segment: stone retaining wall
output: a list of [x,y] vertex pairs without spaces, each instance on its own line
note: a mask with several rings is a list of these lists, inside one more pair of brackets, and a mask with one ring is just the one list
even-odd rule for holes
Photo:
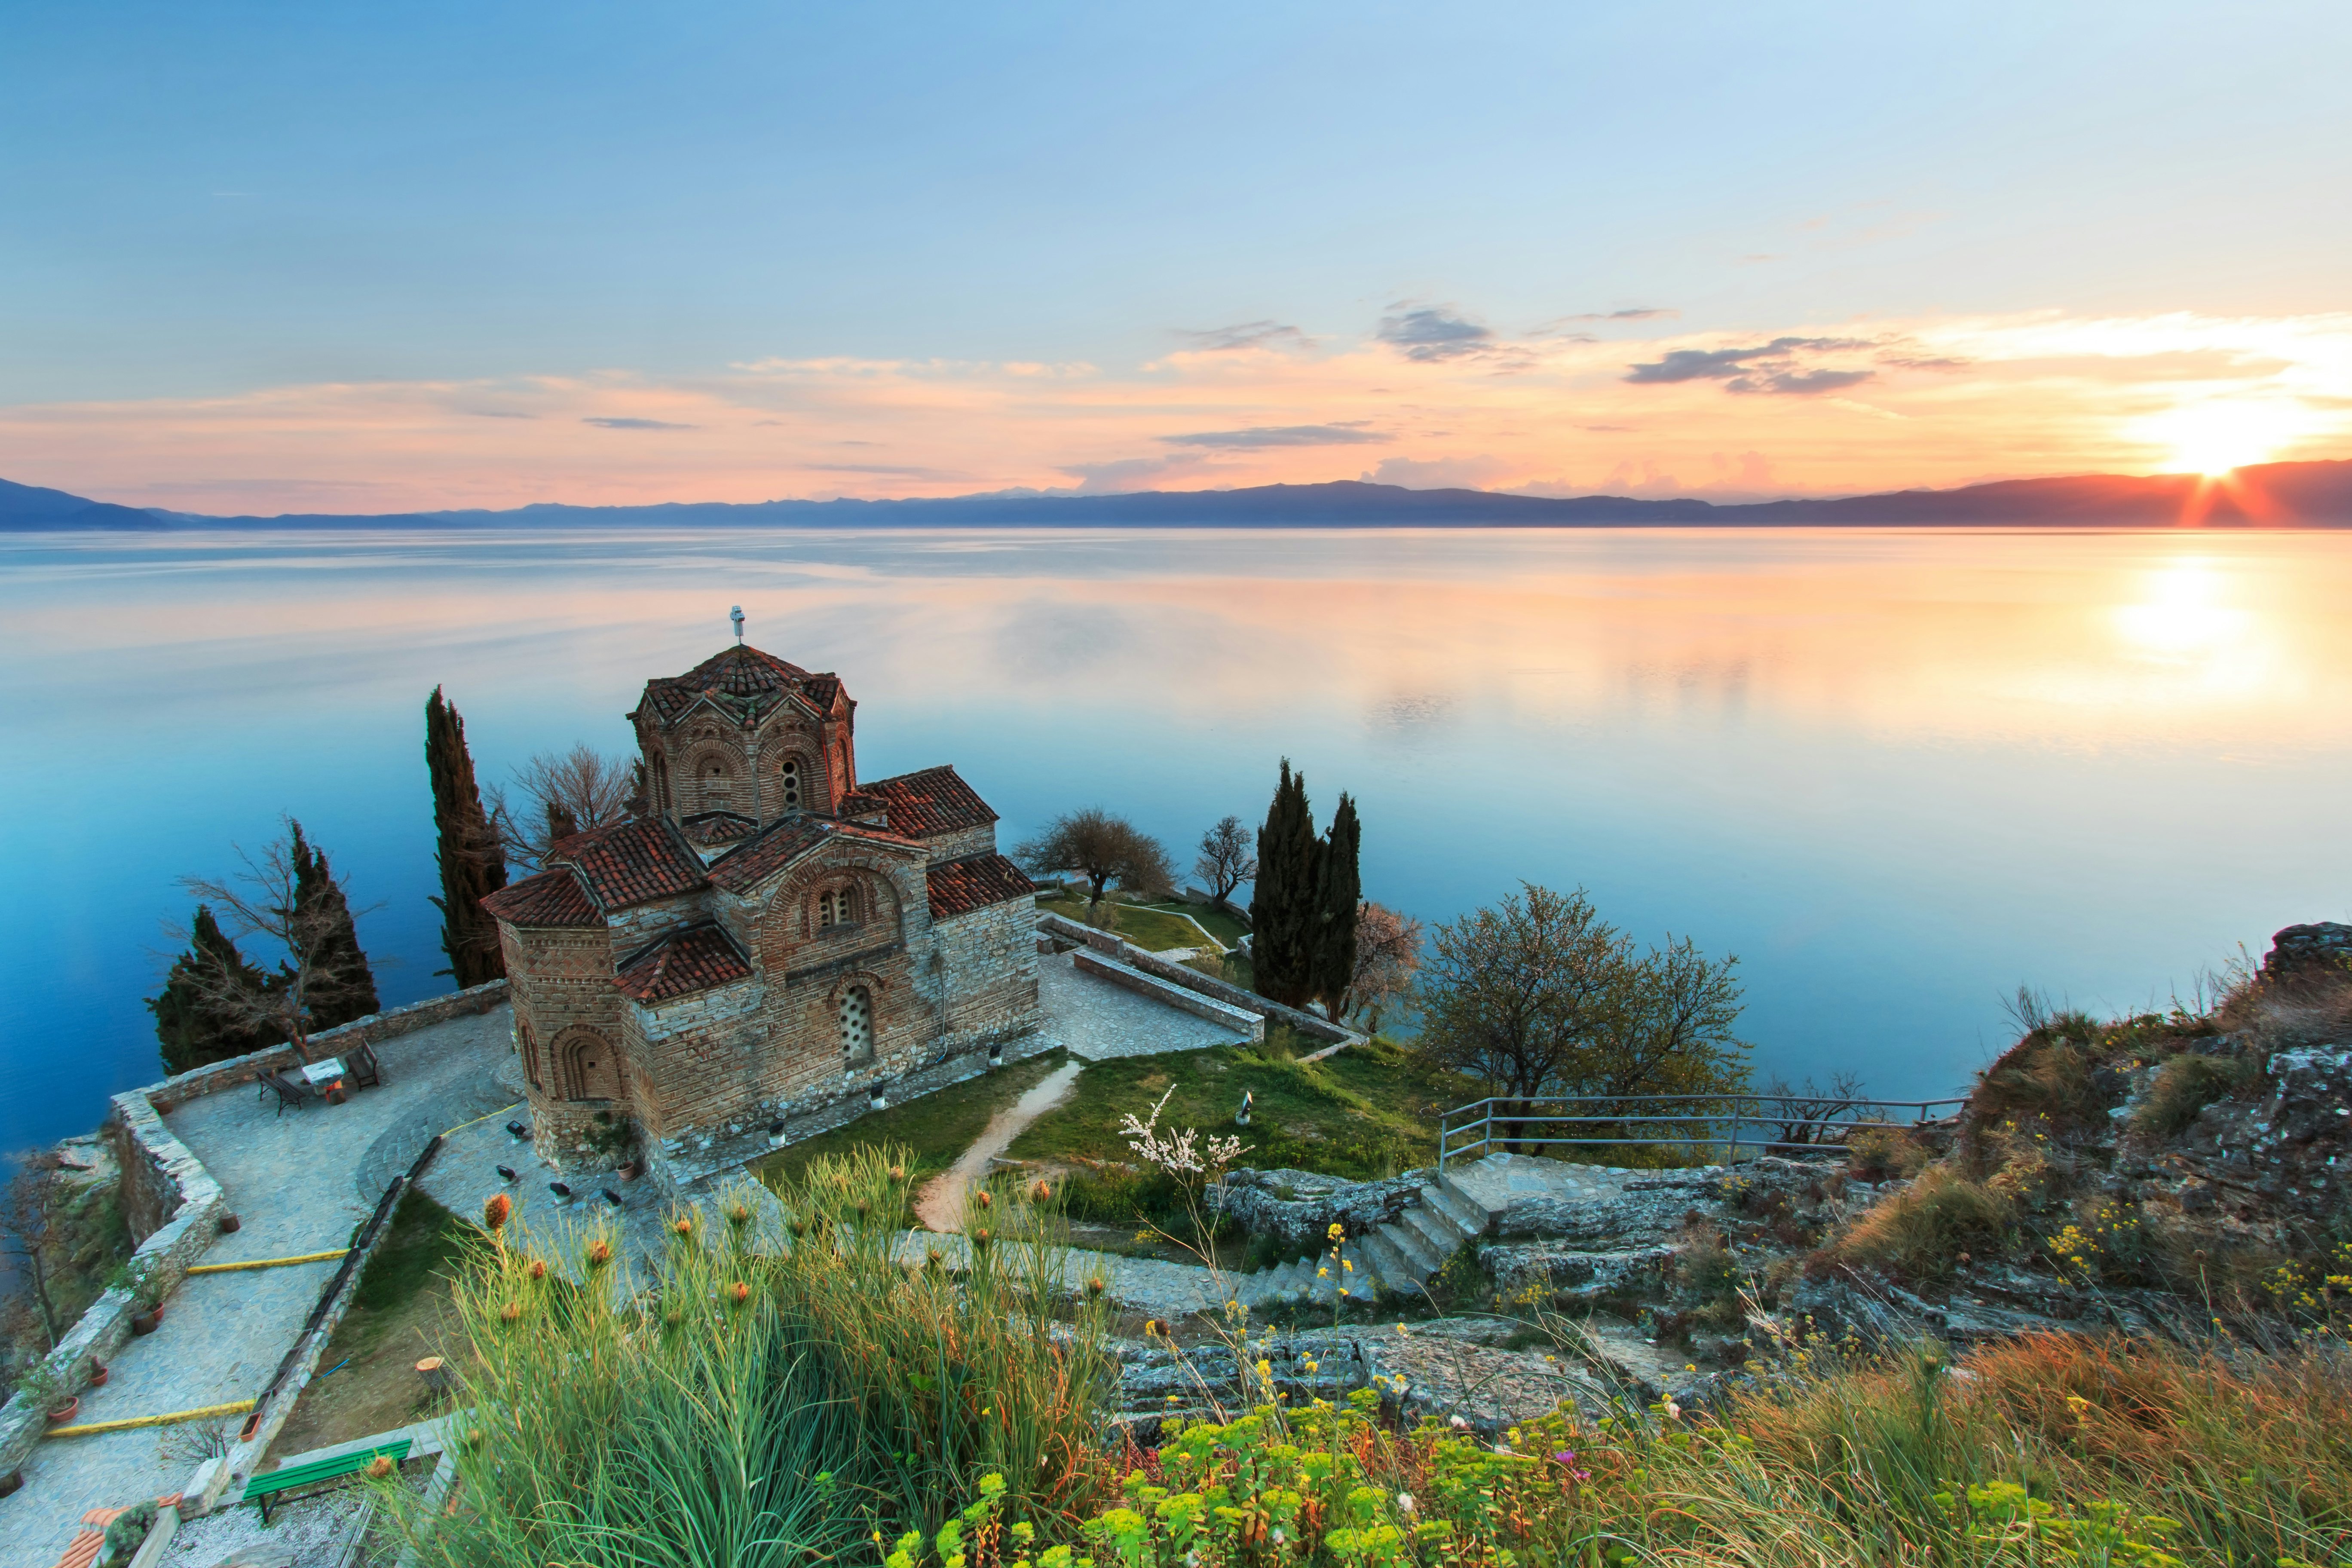
[[[215,1239],[226,1202],[224,1192],[184,1143],[170,1132],[141,1090],[116,1095],[107,1126],[121,1167],[124,1210],[151,1217],[132,1220],[133,1234],[142,1239],[134,1257],[153,1269],[161,1300],[177,1288],[188,1268]],[[75,1394],[87,1386],[92,1359],[108,1360],[131,1336],[130,1321],[139,1305],[128,1289],[109,1289],[88,1309],[46,1360],[65,1394]],[[14,1471],[40,1439],[47,1415],[19,1392],[0,1408],[0,1476]]]

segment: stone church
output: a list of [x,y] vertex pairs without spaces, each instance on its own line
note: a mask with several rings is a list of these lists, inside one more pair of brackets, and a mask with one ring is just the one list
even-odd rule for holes
[[544,870],[484,900],[498,921],[539,1152],[562,1165],[592,1164],[619,1142],[608,1129],[634,1123],[652,1174],[675,1188],[887,1103],[920,1095],[1042,1047],[1033,883],[996,849],[995,814],[950,765],[862,783],[856,773],[856,707],[840,680],[739,644],[676,678],[649,680],[631,719],[646,769],[643,816],[562,841]]

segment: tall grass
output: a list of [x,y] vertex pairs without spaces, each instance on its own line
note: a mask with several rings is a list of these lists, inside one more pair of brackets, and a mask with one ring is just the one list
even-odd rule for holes
[[897,1255],[911,1197],[899,1152],[869,1150],[820,1162],[782,1191],[783,1235],[762,1224],[761,1201],[750,1189],[722,1198],[717,1220],[686,1212],[653,1279],[630,1278],[609,1235],[593,1236],[576,1256],[559,1257],[527,1234],[483,1243],[463,1263],[454,1293],[470,1350],[458,1404],[473,1408],[469,1439],[457,1445],[457,1509],[437,1519],[388,1487],[395,1525],[425,1563],[467,1568],[541,1568],[550,1562],[608,1568],[763,1568],[868,1549],[874,1531],[934,1527],[984,1472],[1011,1478],[1007,1504],[1018,1517],[1062,1528],[1099,1502],[1108,1473],[1095,1437],[1117,1371],[1102,1348],[1106,1314],[1082,1286],[1065,1306],[1064,1231],[1051,1199],[991,1199],[966,1219],[971,1258]]
[[[2352,1560],[2352,1373],[2340,1351],[2306,1351],[2279,1361],[2054,1335],[2013,1342],[1952,1365],[1924,1349],[1846,1366],[1798,1366],[1708,1423],[1668,1404],[1591,1423],[1565,1413],[1522,1424],[1497,1444],[1433,1421],[1403,1434],[1379,1423],[1376,1390],[1289,1411],[1268,1378],[1260,1407],[1238,1422],[1181,1429],[1154,1455],[1133,1457],[1121,1500],[1085,1527],[1097,1561],[1137,1568],[1288,1563],[1322,1565],[1670,1564],[1682,1568],[1970,1568],[2332,1564]],[[904,1568],[934,1568],[947,1554],[905,1548]]]

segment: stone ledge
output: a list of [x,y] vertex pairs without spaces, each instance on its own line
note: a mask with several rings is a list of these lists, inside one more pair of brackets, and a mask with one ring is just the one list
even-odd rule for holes
[[[307,1037],[316,1053],[331,1057],[341,1047],[355,1044],[376,1044],[463,1015],[486,1013],[508,998],[509,982],[504,978],[373,1015]],[[178,1074],[139,1091],[157,1111],[167,1112],[193,1100],[258,1079],[263,1073],[299,1066],[299,1058],[290,1044],[282,1044]]]
[[1072,961],[1076,969],[1108,980],[1143,995],[1237,1031],[1246,1039],[1257,1043],[1264,1039],[1265,1016],[1146,973],[1128,963],[1106,957],[1087,947],[1074,952]]
[[[161,1288],[158,1300],[167,1300],[184,1277],[187,1268],[217,1238],[219,1216],[226,1205],[223,1190],[187,1147],[168,1131],[141,1090],[115,1096],[109,1125],[117,1129],[118,1159],[126,1184],[140,1171],[173,1197],[166,1220],[143,1237],[133,1257],[151,1259]],[[110,1287],[80,1317],[43,1363],[57,1372],[65,1393],[77,1395],[88,1384],[91,1360],[110,1358],[130,1337],[136,1303],[130,1291]],[[35,1408],[21,1391],[0,1408],[0,1476],[14,1471],[40,1440],[47,1424],[46,1409]]]
[[1170,962],[1115,937],[1047,910],[1036,915],[1036,928],[1051,939],[1100,952],[1143,973],[1270,1020],[1278,1021],[1312,1038],[1328,1042],[1333,1050],[1362,1041],[1362,1036],[1316,1015],[1291,1008],[1185,966]]

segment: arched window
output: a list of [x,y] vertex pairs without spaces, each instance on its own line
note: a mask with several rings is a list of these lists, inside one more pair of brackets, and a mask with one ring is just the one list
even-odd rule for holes
[[851,884],[821,890],[817,896],[817,925],[821,929],[856,923],[861,919],[856,890]]
[[854,1066],[871,1061],[874,1052],[873,1010],[870,992],[864,985],[854,985],[844,994],[839,1004],[839,1030],[845,1066]]
[[799,810],[802,806],[802,787],[799,761],[788,757],[782,763],[779,770],[782,809],[786,811]]

